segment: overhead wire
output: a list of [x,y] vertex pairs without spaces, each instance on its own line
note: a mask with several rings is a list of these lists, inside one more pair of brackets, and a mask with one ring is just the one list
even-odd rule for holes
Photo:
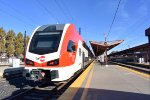
[[[7,11],[2,10],[4,9],[0,9],[0,13],[1,12],[14,18],[17,19],[17,20],[26,25],[27,24],[27,22],[26,22],[20,18],[12,14],[7,12]],[[34,26],[28,23],[28,25],[30,25],[32,27]],[[26,24],[25,24],[25,23],[26,23]]]
[[106,37],[107,39],[111,31],[113,25],[118,11],[121,1],[122,0],[119,0],[116,11],[115,12],[112,22],[108,31],[108,33]]
[[[129,29],[133,31],[131,32],[136,31],[137,31],[137,26],[138,28],[141,27],[145,22],[149,21],[149,17],[145,16],[142,16],[138,18],[138,20],[131,24],[123,33],[127,33],[129,30]],[[131,35],[130,33],[129,35]]]
[[[75,23],[78,30],[80,28],[78,24],[77,22],[76,24],[76,22],[70,11],[68,7],[64,2],[65,1],[61,0],[61,4],[56,0],[54,0],[56,4],[65,16],[69,18],[70,20],[70,22],[74,22],[74,25]],[[65,9],[64,10],[64,8],[65,8]]]
[[[137,20],[132,23],[130,22],[131,24],[128,25],[128,27],[124,30],[121,32],[122,34],[126,34],[123,38],[126,40],[126,39],[129,39],[129,37],[131,37],[134,36],[134,34],[130,34],[131,33],[130,31],[132,31],[132,33],[134,32],[138,32],[138,29],[141,27],[142,27],[143,24],[148,23],[149,20],[149,17],[145,15],[145,16],[138,16],[138,18],[136,18]],[[139,28],[137,29],[137,27]],[[127,34],[128,32],[129,34]],[[130,33],[129,32],[130,32]],[[138,34],[139,35],[139,34]],[[122,35],[121,36],[122,36]],[[120,37],[120,36],[119,37]]]
[[35,21],[33,21],[35,20],[31,18],[23,13],[22,13],[19,11],[17,11],[19,10],[15,8],[11,5],[1,0],[0,2],[5,5],[9,6],[9,7],[20,15],[24,16],[25,18],[35,23],[38,23]]
[[54,0],[56,4],[65,16],[68,17],[68,21],[70,18],[67,13],[66,13],[64,9],[59,3],[59,2],[56,1],[58,0]]
[[76,24],[76,25],[79,29],[79,26],[75,19],[70,11],[70,10],[66,4],[63,0],[61,0],[62,2],[63,7],[66,8],[67,12],[71,19],[74,24]]
[[[138,30],[141,26],[142,28],[142,25],[147,24],[145,23],[149,21],[149,17],[145,18],[139,17],[143,20],[139,20],[132,24],[132,26],[131,26],[124,31],[123,33],[127,33],[128,31],[128,29],[132,29],[132,33],[135,32],[137,33],[136,37],[134,34],[130,34],[123,38],[127,39],[125,40],[130,39],[127,37],[132,37],[136,38],[137,36],[137,39],[140,34],[140,32]],[[134,41],[132,40],[134,39],[130,40],[128,41]],[[138,29],[137,28],[138,26]]]
[[[143,26],[146,24],[148,24],[150,22],[149,18],[147,14],[148,14],[150,13],[150,12],[146,12],[148,13],[145,15],[141,16],[141,15],[136,17],[136,21],[134,18],[135,21],[132,20],[133,22],[130,21],[130,23],[126,29],[125,30],[124,29],[122,33],[127,35],[123,36],[124,40],[126,40],[125,45],[126,43],[129,47],[129,43],[131,45],[132,44],[133,46],[133,43],[136,47],[137,43],[139,43],[139,40],[138,42],[134,42],[138,39],[139,39],[139,36],[141,36],[141,38],[145,35],[141,34],[141,28],[143,27],[142,31],[143,30],[145,30]],[[140,44],[137,45],[139,45],[145,42],[145,41],[142,40],[142,43],[140,40]],[[132,33],[136,33],[136,35],[134,34]],[[133,38],[128,38],[131,37]]]
[[62,7],[65,7],[67,11],[68,14],[73,22],[75,22],[75,20],[72,15],[68,7],[64,2],[65,1],[61,0],[62,1],[62,5],[65,5]]
[[39,0],[36,0],[37,3],[49,14],[50,14],[53,19],[57,21],[57,23],[60,23],[60,21],[50,10],[46,7],[44,6],[46,5],[42,4]]

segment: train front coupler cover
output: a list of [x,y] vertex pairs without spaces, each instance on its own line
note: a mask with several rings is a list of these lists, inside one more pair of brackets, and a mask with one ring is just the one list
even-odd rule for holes
[[26,74],[24,74],[27,80],[39,81],[44,80],[45,73],[40,70],[36,69],[35,70],[31,70],[30,72],[27,70],[26,69],[24,73]]

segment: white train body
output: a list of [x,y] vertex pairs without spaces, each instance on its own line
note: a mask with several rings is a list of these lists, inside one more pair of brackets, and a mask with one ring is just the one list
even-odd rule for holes
[[36,28],[32,34],[28,44],[26,52],[25,61],[26,77],[27,79],[34,80],[49,79],[52,81],[63,81],[68,79],[72,76],[75,75],[73,74],[82,68],[83,68],[86,61],[88,61],[89,57],[89,52],[85,43],[82,38],[76,30],[73,24],[58,24],[54,25],[44,25]]

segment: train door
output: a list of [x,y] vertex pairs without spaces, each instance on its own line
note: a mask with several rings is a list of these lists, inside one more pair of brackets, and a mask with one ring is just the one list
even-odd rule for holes
[[84,69],[85,65],[84,63],[85,59],[85,55],[83,51],[82,56],[82,69]]

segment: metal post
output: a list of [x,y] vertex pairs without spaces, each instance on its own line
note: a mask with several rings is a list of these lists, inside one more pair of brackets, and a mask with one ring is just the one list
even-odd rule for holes
[[26,32],[25,30],[24,37],[24,60],[25,58],[26,46]]
[[150,35],[148,36],[149,44],[149,52],[148,50],[149,58],[148,56],[149,60],[149,65],[150,63]]
[[[0,51],[1,63],[2,63],[2,45],[1,45],[1,52]],[[2,40],[2,37],[0,37],[0,42]],[[1,43],[2,44],[2,43]]]
[[108,65],[108,61],[107,54],[107,35],[105,33],[105,40],[104,44],[106,48],[105,49],[105,61],[106,67]]
[[81,28],[79,26],[79,33],[81,36]]
[[106,57],[106,67],[108,65],[108,61],[107,54],[107,47],[105,51]]
[[149,42],[148,46],[149,44],[149,49],[148,53],[149,57],[148,55],[149,61],[149,65],[150,63],[150,28],[149,28],[145,30],[145,35],[148,36],[148,44]]
[[104,43],[106,47],[105,52],[105,61],[106,67],[108,65],[108,61],[107,54],[107,42]]

